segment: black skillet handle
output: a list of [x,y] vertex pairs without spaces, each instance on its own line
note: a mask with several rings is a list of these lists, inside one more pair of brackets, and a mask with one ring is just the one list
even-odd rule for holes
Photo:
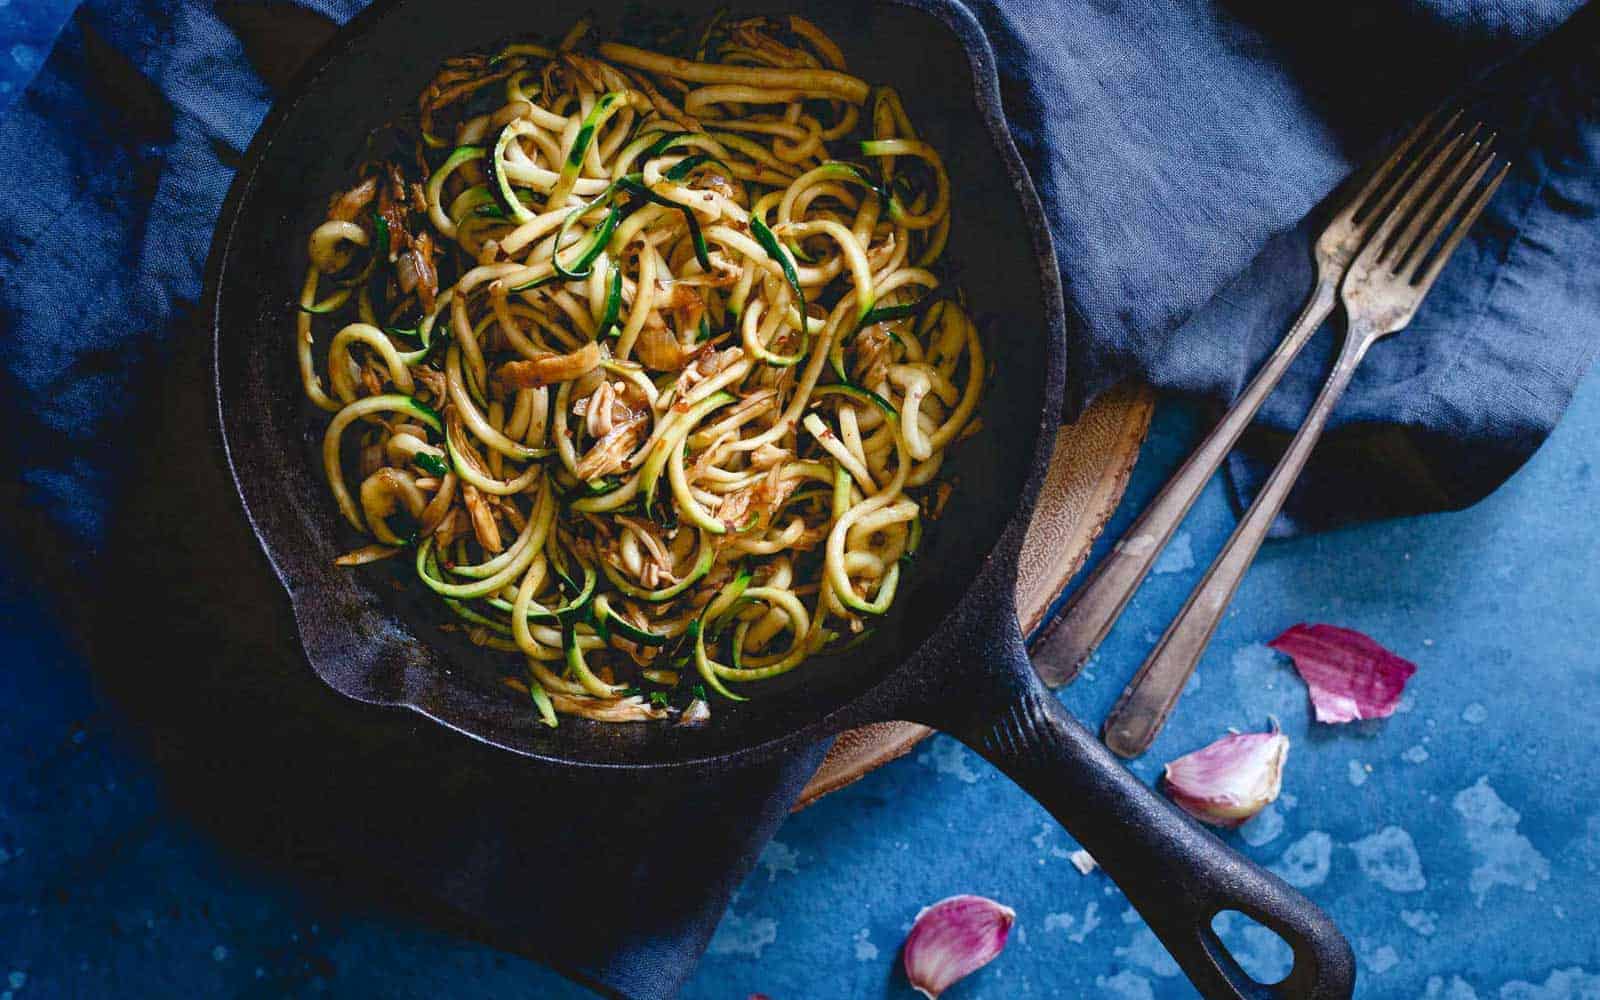
[[[1013,620],[1002,628],[983,629],[1000,637],[986,652],[984,693],[964,720],[946,718],[940,725],[984,756],[1042,804],[1113,878],[1202,994],[1209,998],[1294,998],[1298,1000],[1331,1000],[1352,995],[1355,973],[1353,950],[1330,919],[1306,897],[1231,849],[1128,772],[1093,735],[1071,716],[1035,675]],[[1211,927],[1213,917],[1224,910],[1238,910],[1279,934],[1292,947],[1295,962],[1287,978],[1274,985],[1257,984],[1232,958]]]

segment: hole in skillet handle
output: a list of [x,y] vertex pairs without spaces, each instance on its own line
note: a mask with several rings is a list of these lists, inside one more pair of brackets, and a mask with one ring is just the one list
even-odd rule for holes
[[1211,919],[1210,928],[1216,935],[1215,947],[1219,948],[1239,965],[1244,974],[1258,983],[1269,986],[1278,984],[1287,978],[1294,961],[1292,947],[1272,930],[1241,911],[1225,908]]
[[[1355,974],[1353,950],[1332,921],[1305,896],[1230,848],[1135,777],[1043,687],[1027,657],[1007,588],[994,588],[991,599],[971,602],[959,612],[955,633],[964,651],[935,671],[938,682],[924,685],[899,716],[939,727],[962,740],[1016,782],[1050,812],[1116,882],[1199,991],[1208,998],[1330,1000],[1352,996]],[[1213,927],[1213,920],[1223,911],[1237,911],[1281,937],[1294,954],[1289,974],[1273,985],[1257,982],[1233,958]],[[950,699],[949,690],[962,690],[962,698]]]

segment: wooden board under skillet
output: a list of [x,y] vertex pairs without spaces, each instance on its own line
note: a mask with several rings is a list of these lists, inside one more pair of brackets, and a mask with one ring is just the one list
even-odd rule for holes
[[[1024,635],[1032,631],[1084,563],[1092,545],[1119,502],[1146,433],[1154,405],[1153,394],[1144,387],[1118,387],[1099,398],[1076,423],[1062,427],[1055,444],[1050,472],[1042,490],[1021,556],[1016,595]],[[903,755],[933,731],[924,726],[900,722],[871,725],[842,734],[796,804],[797,810],[862,777],[868,772]]]

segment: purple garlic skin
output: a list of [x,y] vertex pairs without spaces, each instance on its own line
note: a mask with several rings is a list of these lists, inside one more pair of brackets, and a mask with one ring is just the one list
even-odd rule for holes
[[1289,740],[1275,726],[1270,733],[1231,733],[1202,749],[1167,763],[1164,773],[1165,790],[1174,803],[1199,820],[1212,825],[1231,828],[1239,826],[1277,798],[1281,787],[1282,773],[1289,749]]
[[1014,910],[987,898],[974,895],[958,895],[936,902],[919,913],[903,947],[904,967],[910,984],[930,1000],[935,1000],[952,985],[993,960],[1004,948],[1016,915]]
[[1408,680],[1415,674],[1418,667],[1358,631],[1325,624],[1296,624],[1268,644],[1271,648],[1290,656],[1307,687],[1317,723],[1334,724],[1389,717],[1396,711]]

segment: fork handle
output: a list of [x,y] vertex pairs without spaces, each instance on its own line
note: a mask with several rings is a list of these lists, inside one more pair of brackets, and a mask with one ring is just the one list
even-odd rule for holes
[[1329,417],[1374,338],[1353,321],[1335,364],[1307,417],[1243,518],[1162,638],[1125,689],[1104,724],[1103,737],[1108,747],[1123,758],[1133,758],[1145,752],[1162,728],[1318,440]]
[[1072,681],[1114,624],[1201,492],[1298,354],[1334,307],[1338,274],[1319,274],[1317,284],[1293,326],[1254,378],[1195,451],[1188,458],[1034,644],[1031,657],[1042,679],[1053,688]]

